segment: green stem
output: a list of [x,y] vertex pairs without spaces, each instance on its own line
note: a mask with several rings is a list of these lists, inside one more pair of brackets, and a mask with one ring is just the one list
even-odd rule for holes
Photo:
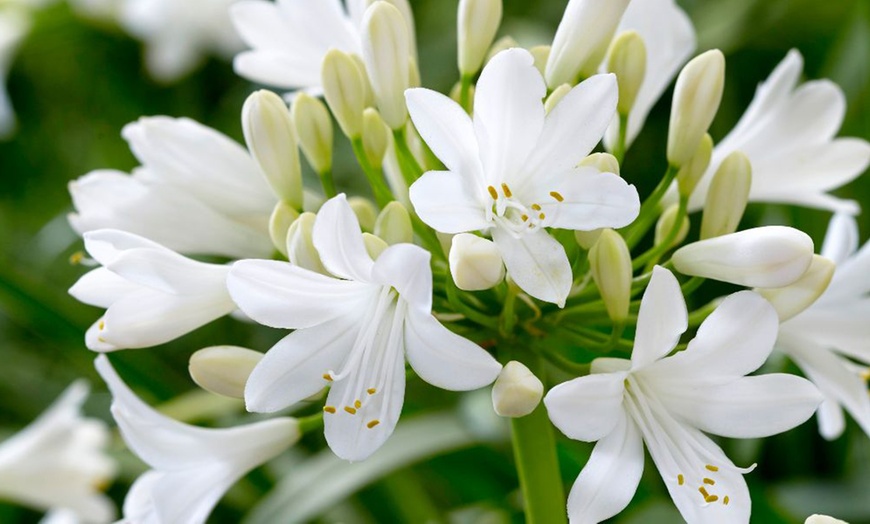
[[688,322],[689,326],[693,326],[700,325],[719,305],[720,301],[718,299],[712,301],[692,312],[688,316]]
[[516,298],[520,291],[519,287],[514,282],[508,281],[508,291],[504,301],[503,309],[499,321],[499,332],[502,337],[507,338],[511,335],[516,325],[517,319],[515,309]]
[[625,231],[625,239],[627,244],[630,249],[634,248],[638,242],[642,239],[649,229],[654,223],[659,214],[658,206],[661,200],[664,196],[678,173],[678,169],[673,166],[669,166],[663,178],[650,196],[642,204],[638,217]]
[[670,249],[675,242],[687,213],[688,198],[681,196],[677,213],[674,223],[663,240],[648,251],[637,258],[633,261],[632,266],[633,270],[637,270],[646,265],[644,273],[649,273],[662,256]]
[[298,418],[297,421],[299,425],[299,431],[303,434],[318,430],[323,427],[323,413],[316,413],[316,414],[305,417]]
[[375,169],[369,161],[365,153],[361,137],[356,137],[351,140],[353,149],[359,163],[371,187],[378,206],[382,208],[394,199],[392,194],[383,177],[383,173],[381,169]]
[[498,319],[489,316],[465,304],[462,300],[458,293],[458,289],[453,281],[451,276],[447,275],[445,279],[445,287],[448,301],[454,311],[463,315],[468,319],[480,325],[494,330],[499,328],[499,323]]
[[471,96],[470,96],[473,77],[470,75],[462,75],[460,79],[460,105],[467,113],[471,114],[472,110],[471,103]]
[[329,199],[336,196],[337,192],[335,186],[331,169],[318,173],[319,178],[325,194],[326,198]]
[[627,148],[627,137],[628,115],[619,114],[619,128],[618,141],[613,151],[613,155],[617,160],[619,164],[622,164]]
[[409,187],[423,174],[423,170],[414,156],[409,147],[403,130],[399,129],[393,131],[394,140],[396,148],[397,156],[403,177],[408,187]]

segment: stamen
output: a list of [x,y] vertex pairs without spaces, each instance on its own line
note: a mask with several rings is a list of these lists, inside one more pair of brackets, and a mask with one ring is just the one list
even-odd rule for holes
[[357,410],[354,408],[349,406],[345,406],[343,410],[352,415],[356,414]]
[[719,497],[716,495],[711,495],[705,498],[705,502],[710,503],[712,503],[718,501]]
[[725,496],[723,500],[723,503],[724,505],[728,505],[730,501],[730,500],[728,496]]
[[367,427],[370,429],[374,428],[376,426],[381,422],[375,418],[374,420],[372,420],[367,423]]
[[369,388],[368,387],[367,392],[369,395],[373,395],[376,394],[377,390],[376,388]]
[[530,208],[536,211],[540,211],[542,209],[540,205],[536,204],[532,204]]
[[528,215],[522,213],[521,218],[523,222],[527,222],[529,218]]
[[563,202],[564,201],[564,197],[559,193],[555,191],[551,191],[549,194],[556,200],[559,202]]
[[715,481],[713,479],[707,478],[703,478],[703,483],[705,484],[712,485],[710,486],[715,485]]
[[323,410],[324,412],[332,414],[336,413],[336,408],[332,406],[324,406]]
[[326,373],[322,375],[322,378],[327,381],[331,382],[334,380],[330,373]]
[[107,343],[107,341],[106,339],[102,337],[98,337],[98,341],[103,343]]
[[706,500],[710,495],[704,486],[702,486],[698,488],[699,491],[705,499]]
[[72,265],[77,265],[81,264],[85,257],[83,252],[79,251],[78,251],[69,256],[69,263]]
[[98,324],[98,329],[101,331],[105,329],[105,324],[104,320],[100,320]]
[[543,212],[539,214],[539,218],[540,220],[544,220],[546,217],[545,212],[544,214]]
[[490,195],[493,199],[493,200],[497,200],[498,199],[498,195],[496,189],[492,186],[488,186],[487,189]]
[[507,198],[511,198],[512,197],[512,193],[510,189],[507,185],[507,184],[502,182],[501,187],[504,193]]
[[678,483],[680,486],[684,485],[685,480],[683,475],[681,474],[680,473],[677,477]]
[[705,465],[705,468],[710,471],[715,472],[719,471],[719,467],[712,465],[709,464]]
[[354,403],[354,408],[359,409],[363,406],[362,405],[361,401],[357,399]]

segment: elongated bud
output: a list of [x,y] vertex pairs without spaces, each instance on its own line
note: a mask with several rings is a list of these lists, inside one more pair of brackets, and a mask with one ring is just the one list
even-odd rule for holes
[[343,132],[347,137],[353,139],[359,137],[362,129],[363,112],[366,106],[366,82],[365,71],[358,66],[356,60],[350,55],[336,49],[332,49],[325,56],[322,66],[322,81],[324,96],[331,110]]
[[780,322],[784,322],[802,312],[813,304],[826,290],[835,272],[836,264],[832,261],[819,255],[814,255],[809,269],[794,283],[785,287],[769,289],[759,289],[755,290],[771,303],[777,312]]
[[388,243],[376,235],[369,233],[363,233],[363,242],[368,254],[373,260],[377,260],[381,253],[389,247]]
[[367,72],[365,63],[362,56],[356,53],[349,55],[353,60],[362,75],[363,83],[363,88],[365,92],[365,107],[373,107],[376,103],[373,90],[368,73]]
[[547,98],[545,102],[545,112],[550,113],[554,107],[556,107],[561,100],[566,95],[571,91],[572,87],[568,84],[563,84],[558,87],[552,91],[552,92]]
[[[675,225],[675,222],[679,214],[679,207],[676,203],[666,209],[657,222],[655,232],[655,245],[661,245],[666,239]],[[678,245],[683,242],[688,234],[690,226],[689,218],[684,215],[682,219],[675,237],[666,248],[669,249]]]
[[670,118],[667,151],[667,157],[670,164],[679,168],[689,161],[696,152],[701,139],[707,131],[719,107],[724,85],[725,61],[723,54],[717,48],[697,56],[685,66],[678,77],[675,88]]
[[535,46],[529,49],[529,51],[532,55],[534,59],[534,64],[542,76],[545,74],[546,66],[551,51],[551,47],[546,45],[538,45],[540,46]]
[[588,251],[599,239],[603,230],[602,228],[589,231],[582,231],[578,230],[574,231],[575,239],[580,247]]
[[[455,83],[448,96],[456,103],[461,105],[462,102],[461,97],[461,90],[462,86],[461,81]],[[469,91],[469,97],[468,102],[470,109],[469,114],[473,114],[473,107],[475,92],[475,86],[471,84]]]
[[543,383],[523,364],[517,361],[510,361],[503,367],[492,388],[492,399],[494,411],[500,416],[515,418],[522,417],[532,413],[539,404],[543,396]]
[[460,73],[464,76],[473,76],[480,70],[487,53],[494,39],[502,18],[502,0],[460,0],[458,10],[458,63]]
[[689,161],[683,164],[680,168],[676,176],[680,195],[686,198],[689,198],[709,166],[711,160],[713,148],[713,141],[710,135],[705,133],[700,142],[694,154]]
[[317,173],[324,173],[330,171],[332,166],[333,140],[333,125],[327,109],[321,101],[301,91],[295,97],[292,105],[291,112],[300,146],[308,162]]
[[570,0],[556,32],[546,67],[545,75],[548,87],[553,88],[564,83],[576,84],[580,76],[590,76],[596,72],[605,55],[620,20],[630,0]]
[[749,287],[774,288],[792,284],[804,274],[812,262],[814,249],[812,239],[804,233],[794,228],[779,226],[768,226],[755,228],[692,243],[679,249],[673,254],[672,261],[676,270],[687,275],[703,277]]
[[752,181],[752,174],[751,165],[748,157],[740,151],[734,151],[726,157],[716,172],[711,182],[703,212],[700,238],[705,239],[732,233],[736,231],[747,205]]
[[829,516],[816,514],[811,516],[806,519],[805,524],[850,524],[846,522]]
[[632,271],[631,256],[627,245],[621,235],[611,229],[603,229],[598,240],[589,251],[588,257],[593,278],[597,285],[611,320],[616,323],[621,323],[627,318],[630,300],[632,277]]
[[457,287],[462,290],[473,291],[489,289],[498,284],[504,279],[505,270],[502,258],[498,249],[492,241],[470,234],[464,233],[453,236],[448,256],[450,270]]
[[515,39],[510,36],[504,36],[495,41],[489,51],[485,59],[485,63],[490,61],[495,55],[504,50],[521,46],[519,44]]
[[606,70],[616,74],[619,94],[617,109],[619,114],[627,116],[631,111],[646,74],[646,61],[647,57],[646,48],[642,37],[635,31],[625,31],[616,38],[611,46]]
[[404,205],[396,201],[387,204],[378,216],[374,228],[374,234],[390,245],[401,243],[409,243],[413,242],[413,230],[410,215]]
[[293,123],[288,109],[283,100],[276,94],[266,90],[261,90],[249,95],[243,107],[242,116],[243,132],[249,151],[261,168],[274,192],[296,210],[302,209],[302,179],[297,144]]
[[220,395],[234,398],[243,399],[244,395],[245,384],[253,369],[263,357],[263,353],[236,346],[214,346],[201,349],[192,354],[189,360],[189,374],[196,384],[207,391]]
[[364,152],[370,164],[376,169],[382,169],[384,158],[390,143],[390,130],[384,122],[377,110],[373,108],[367,108],[363,114],[363,120],[362,139]]
[[330,275],[322,263],[320,256],[313,243],[313,229],[316,216],[314,213],[307,212],[300,215],[298,219],[292,224],[287,233],[286,238],[286,249],[288,258],[291,263],[305,269],[326,275]]
[[620,166],[618,161],[612,154],[606,153],[593,153],[580,161],[577,167],[594,167],[600,172],[612,173],[618,175],[620,174]]
[[355,214],[363,231],[372,232],[374,228],[378,214],[377,209],[372,201],[363,197],[355,196],[347,199],[348,203]]
[[375,2],[366,11],[362,25],[363,57],[372,86],[378,108],[385,122],[394,130],[401,129],[407,120],[408,114],[404,98],[404,91],[409,88],[409,64],[410,50],[409,33],[405,19],[397,8],[386,2]]
[[278,251],[287,257],[286,239],[288,230],[294,222],[300,215],[298,211],[290,206],[284,201],[279,201],[274,208],[269,220],[269,232],[271,240]]

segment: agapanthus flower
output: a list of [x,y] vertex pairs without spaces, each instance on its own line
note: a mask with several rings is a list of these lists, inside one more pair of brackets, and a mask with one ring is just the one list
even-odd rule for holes
[[748,523],[752,505],[743,475],[753,468],[738,468],[704,432],[734,438],[752,438],[768,436],[793,428],[810,417],[822,399],[810,381],[792,375],[778,374],[744,377],[764,364],[773,347],[778,327],[777,313],[768,302],[751,290],[729,295],[705,321],[686,349],[669,356],[688,326],[687,312],[678,281],[669,271],[657,266],[641,302],[632,360],[601,358],[592,361],[592,374],[555,386],[544,399],[551,421],[571,439],[598,442],[570,492],[567,509],[572,523],[596,523],[617,514],[628,505],[639,483],[644,465],[643,448],[644,442],[675,504],[688,524],[717,522]]
[[476,86],[473,120],[451,99],[428,89],[411,89],[406,92],[409,113],[419,133],[448,171],[428,171],[410,187],[410,198],[421,220],[442,233],[459,233],[481,230],[489,233],[501,253],[509,275],[527,294],[562,306],[572,285],[571,267],[562,245],[548,234],[546,227],[587,230],[605,227],[622,227],[633,221],[639,210],[638,191],[614,173],[603,173],[592,167],[576,167],[600,140],[615,113],[617,90],[614,75],[596,75],[575,87],[547,114],[542,103],[547,89],[530,53],[521,49],[510,49],[495,56],[485,67]]
[[404,402],[405,358],[424,381],[448,390],[469,390],[485,386],[495,380],[501,367],[484,349],[445,328],[432,315],[432,277],[428,252],[412,244],[398,244],[388,247],[375,260],[366,251],[358,222],[343,194],[326,202],[318,213],[313,230],[313,243],[330,277],[281,261],[245,260],[234,263],[228,279],[230,293],[243,312],[261,324],[295,330],[270,349],[250,375],[244,392],[248,410],[273,413],[329,387],[324,414],[325,436],[330,447],[339,457],[353,461],[365,459],[383,444],[395,428]]

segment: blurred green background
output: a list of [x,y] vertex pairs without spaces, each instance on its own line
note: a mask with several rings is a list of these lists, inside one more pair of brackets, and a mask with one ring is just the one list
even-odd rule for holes
[[[120,135],[121,126],[143,115],[189,116],[240,140],[241,103],[254,86],[234,75],[228,62],[212,59],[187,78],[170,86],[154,83],[143,69],[140,45],[111,24],[87,23],[75,17],[64,2],[37,13],[33,30],[21,47],[9,74],[8,86],[20,123],[18,134],[0,147],[0,435],[18,429],[34,418],[76,377],[88,377],[96,391],[87,411],[105,419],[109,400],[93,368],[93,354],[83,346],[83,333],[100,311],[79,304],[65,292],[85,269],[69,264],[70,255],[83,247],[65,221],[71,207],[66,184],[93,169],[110,167],[128,171],[137,164]],[[756,88],[791,47],[799,49],[805,57],[806,78],[831,78],[844,89],[849,106],[841,134],[870,139],[870,2],[862,0],[687,0],[680,2],[694,20],[699,36],[699,50],[720,47],[727,56],[727,83],[721,110],[711,130],[715,140],[724,136],[746,108]],[[725,447],[737,464],[758,461],[761,467],[747,478],[753,493],[754,522],[799,523],[810,512],[831,512],[856,524],[870,520],[870,442],[851,421],[845,436],[830,444],[819,439],[814,420],[787,434],[759,442],[725,442]],[[462,508],[451,512],[451,522],[520,522],[517,487],[509,444],[497,430],[495,441],[483,445],[485,430],[458,446],[464,448],[399,470],[385,479],[373,481],[354,498],[333,508],[321,522],[422,522],[438,509]],[[281,335],[225,319],[163,347],[117,353],[112,359],[124,377],[152,404],[167,401],[194,388],[186,372],[187,358],[194,349],[220,343],[248,344],[263,351]],[[455,83],[455,0],[414,0],[424,85],[444,92]],[[622,174],[646,193],[663,170],[669,90],[657,106],[627,158]],[[500,35],[511,35],[524,45],[545,44],[551,39],[566,1],[505,0],[505,17]],[[256,472],[232,492],[213,515],[213,522],[234,522],[285,469],[299,468],[307,446],[322,447],[321,437],[310,437],[294,454],[269,470]],[[616,522],[676,522],[666,491],[650,466],[631,507]],[[827,212],[751,206],[746,221],[774,221],[799,226],[820,243],[829,217]],[[451,407],[460,398],[416,381],[410,387],[401,427],[414,412]],[[564,476],[569,487],[592,447],[565,440],[559,442]],[[870,206],[870,178],[865,176],[836,192]],[[0,523],[34,522],[39,514],[0,502]],[[109,492],[120,501],[139,465],[128,457],[121,478]],[[349,161],[337,174],[339,189],[359,188],[359,174]],[[239,409],[219,404],[217,425],[226,425],[239,416]],[[866,213],[859,218],[862,241],[870,234]],[[469,406],[480,399],[463,399]]]

